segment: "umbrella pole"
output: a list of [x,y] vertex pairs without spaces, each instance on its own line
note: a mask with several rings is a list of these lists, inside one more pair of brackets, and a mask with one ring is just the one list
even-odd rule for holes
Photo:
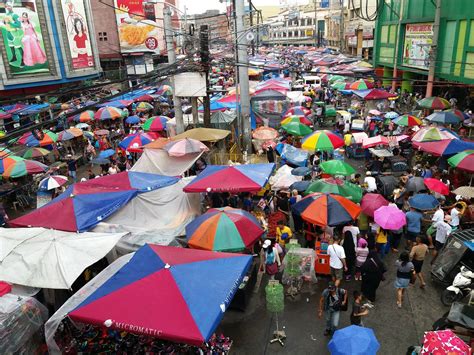
[[271,344],[277,342],[283,347],[284,347],[285,343],[284,344],[284,339],[286,339],[286,334],[284,330],[281,330],[280,332],[279,328],[278,313],[275,313],[276,323],[276,329],[273,334],[273,339],[271,340],[270,341]]

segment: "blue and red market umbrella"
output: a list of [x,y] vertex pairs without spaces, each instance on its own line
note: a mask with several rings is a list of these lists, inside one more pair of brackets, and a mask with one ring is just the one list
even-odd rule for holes
[[126,137],[119,143],[119,147],[130,152],[142,152],[143,150],[143,146],[147,144],[152,142],[152,139],[146,134],[142,134],[136,133],[138,134],[131,134]]
[[147,244],[138,250],[127,263],[68,314],[72,320],[106,327],[135,334],[151,336],[180,343],[185,343],[198,346],[209,340],[218,325],[252,262],[252,256],[229,253],[222,253]]

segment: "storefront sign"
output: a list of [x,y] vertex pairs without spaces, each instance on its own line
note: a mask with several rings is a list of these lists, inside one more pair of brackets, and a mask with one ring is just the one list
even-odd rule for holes
[[61,0],[62,11],[65,25],[68,51],[71,57],[72,64],[71,67],[74,70],[94,67],[94,62],[90,40],[91,35],[89,29],[84,4],[84,0]]
[[46,52],[44,39],[47,35],[46,29],[42,28],[40,24],[40,16],[44,16],[43,12],[39,13],[36,0],[22,1],[8,1],[0,0],[0,8],[5,9],[0,14],[0,27],[4,49],[2,52],[7,74],[12,76],[50,72],[49,61]]
[[159,27],[155,21],[154,7],[145,7],[143,0],[115,0],[116,12],[116,18],[118,27],[121,53],[147,52],[159,52]]
[[421,24],[406,24],[403,58],[403,64],[406,66],[428,70],[429,66],[429,59],[432,42],[433,32],[433,23],[423,23]]

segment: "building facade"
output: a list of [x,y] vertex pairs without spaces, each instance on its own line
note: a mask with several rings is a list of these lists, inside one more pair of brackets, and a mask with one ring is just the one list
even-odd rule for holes
[[362,56],[367,59],[372,58],[372,55],[374,42],[375,20],[370,20],[376,16],[377,8],[377,0],[366,0],[362,4],[359,1],[349,2],[347,9],[345,12],[344,34],[345,40],[345,52],[352,55]]

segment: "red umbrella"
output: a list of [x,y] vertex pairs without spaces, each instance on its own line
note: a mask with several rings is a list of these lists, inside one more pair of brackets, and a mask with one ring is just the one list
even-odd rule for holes
[[428,178],[424,179],[425,186],[427,186],[429,190],[436,192],[442,195],[448,195],[449,193],[449,187],[445,184],[439,180],[434,178]]
[[374,212],[379,208],[383,206],[387,206],[390,204],[389,203],[382,195],[374,193],[368,193],[363,196],[360,204],[361,206],[362,212],[366,215],[372,217],[374,216]]

